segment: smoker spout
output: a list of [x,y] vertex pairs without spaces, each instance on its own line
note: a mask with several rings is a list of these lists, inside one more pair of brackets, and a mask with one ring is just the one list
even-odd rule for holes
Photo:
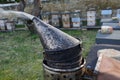
[[34,16],[33,21],[35,24],[36,29],[40,37],[42,43],[45,50],[47,50],[52,51],[50,50],[55,51],[62,50],[74,47],[80,44],[79,40],[78,40],[67,34],[52,26],[48,24],[47,24],[41,20],[36,17],[35,18]]
[[69,35],[54,27],[48,24],[47,24],[41,20],[36,17],[35,18],[34,16],[33,21],[35,25],[35,27],[38,33],[42,44],[45,51],[44,54],[44,59],[46,63],[46,65],[48,65],[50,67],[58,69],[70,69],[78,67],[80,67],[82,61],[81,60],[81,44],[79,40]]
[[48,24],[47,24],[41,20],[34,16],[24,12],[14,11],[10,10],[6,11],[4,10],[0,10],[0,15],[5,15],[3,16],[7,15],[5,16],[11,16],[12,14],[12,17],[18,17],[24,19],[28,19],[33,21],[35,25],[35,27],[40,37],[42,43],[45,50],[52,50],[56,51],[66,49],[71,48],[80,44],[79,40],[78,40],[67,34],[52,26]]
[[34,17],[34,16],[24,12],[17,11],[7,10],[8,11],[1,9],[0,10],[0,15],[6,17],[11,17],[9,16],[14,17],[16,17],[28,20],[32,20]]

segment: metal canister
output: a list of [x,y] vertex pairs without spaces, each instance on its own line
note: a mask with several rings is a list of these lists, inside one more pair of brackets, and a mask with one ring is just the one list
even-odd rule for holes
[[45,79],[43,80],[80,80],[81,76],[82,75],[84,71],[82,70],[85,68],[83,68],[85,64],[85,60],[82,58],[81,53],[82,49],[81,45],[81,41],[80,41],[77,39],[67,34],[52,26],[45,23],[39,19],[35,17],[34,16],[33,21],[35,24],[36,29],[38,33],[42,44],[44,49],[44,58],[43,62],[44,74],[45,75],[44,77]]
[[43,61],[43,66],[44,76],[44,80],[83,80],[81,79],[82,77],[80,76],[83,76],[85,70],[84,67],[85,63],[86,63],[84,59],[83,58],[81,65],[78,67],[70,69],[58,69],[50,67],[49,67],[45,61]]
[[76,46],[71,48],[57,51],[45,51],[44,54],[44,58],[47,62],[48,66],[55,68],[62,69],[69,69],[74,68],[80,66],[81,60],[81,46],[80,45],[82,44],[80,44]]

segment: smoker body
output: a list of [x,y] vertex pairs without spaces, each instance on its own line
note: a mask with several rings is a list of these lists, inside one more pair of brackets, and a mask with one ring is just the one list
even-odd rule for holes
[[82,49],[81,45],[81,41],[80,41],[77,39],[65,33],[54,27],[50,25],[45,23],[39,19],[35,17],[34,16],[33,21],[35,24],[36,29],[38,33],[42,44],[44,49],[43,56],[44,54],[43,67],[44,73],[44,77],[45,79],[43,80],[80,80],[81,76],[82,74],[83,76],[84,70],[85,60],[82,58],[81,53]]
[[81,76],[83,76],[85,70],[84,67],[85,63],[86,63],[84,59],[82,59],[82,62],[80,66],[75,68],[67,69],[58,69],[49,67],[45,61],[43,61],[43,66],[44,68],[43,67],[44,73],[44,80],[81,80]]

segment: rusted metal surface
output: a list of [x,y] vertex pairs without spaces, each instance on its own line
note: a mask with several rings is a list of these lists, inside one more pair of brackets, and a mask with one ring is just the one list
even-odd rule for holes
[[33,21],[35,24],[36,29],[40,37],[42,45],[43,45],[45,51],[44,54],[44,60],[46,61],[47,65],[53,68],[62,69],[70,69],[78,67],[81,65],[81,41],[80,41],[77,39],[67,34],[52,26],[48,24],[47,24],[39,19],[35,17],[34,16]]
[[52,26],[48,24],[47,24],[39,19],[35,17],[34,16],[33,21],[35,24],[36,29],[38,33],[42,44],[45,51],[43,54],[44,54],[43,66],[44,72],[44,77],[45,79],[43,80],[80,80],[82,74],[83,76],[84,70],[83,72],[84,68],[83,68],[86,62],[85,61],[81,56],[81,49],[82,51],[81,45],[81,41],[77,40],[79,39],[74,38],[67,34]]
[[73,61],[69,62],[71,61],[67,62],[51,62],[47,61],[47,64],[51,67],[59,69],[70,69],[78,67],[81,65],[82,61],[80,58],[77,58],[76,62],[73,58]]
[[74,58],[76,58],[76,57],[81,55],[80,51],[81,53],[81,49],[80,45],[78,45],[76,46],[68,49],[64,49],[59,51],[48,51],[44,52],[44,55],[45,59],[46,59],[53,62],[66,62],[70,61]]
[[45,79],[43,80],[82,80],[81,77],[84,73],[85,69],[84,71],[84,66],[86,62],[83,58],[81,65],[78,67],[70,69],[58,69],[50,67],[43,61],[44,73],[44,77]]

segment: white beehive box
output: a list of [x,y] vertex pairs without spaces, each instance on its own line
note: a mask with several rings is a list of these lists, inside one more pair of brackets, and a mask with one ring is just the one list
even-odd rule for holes
[[70,28],[70,15],[68,11],[67,11],[63,13],[62,16],[62,23],[64,28]]
[[7,21],[6,24],[7,30],[12,31],[15,27],[15,25],[13,21]]
[[117,9],[117,16],[116,16],[120,21],[120,9]]
[[116,16],[119,21],[119,27],[120,25],[120,9],[117,9],[117,13]]
[[42,15],[42,19],[44,22],[49,24],[49,16],[47,15]]
[[112,20],[112,10],[111,9],[107,10],[108,9],[104,10],[101,10],[101,22],[107,22]]
[[72,18],[72,24],[74,28],[79,28],[80,26],[80,18]]
[[79,11],[75,10],[77,11],[71,13],[71,18],[72,22],[71,20],[73,28],[80,28],[81,23],[80,20],[80,11]]
[[96,11],[87,11],[87,26],[95,26],[96,22]]
[[5,30],[6,29],[6,25],[5,24],[7,20],[8,19],[0,19],[0,30]]
[[60,26],[59,21],[59,15],[55,14],[53,15],[52,16],[52,25],[56,27],[59,27]]
[[0,28],[1,30],[5,30],[5,24],[4,20],[0,20]]

